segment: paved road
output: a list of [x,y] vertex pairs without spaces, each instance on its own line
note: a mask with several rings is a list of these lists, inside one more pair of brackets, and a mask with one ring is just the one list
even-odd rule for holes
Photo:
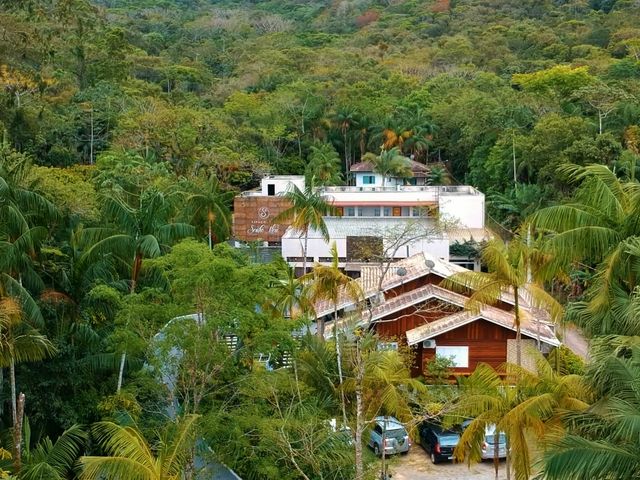
[[563,341],[565,345],[584,360],[589,361],[589,347],[588,342],[578,328],[572,325],[568,325],[564,331]]
[[[477,464],[472,464],[470,468],[465,464],[442,463],[442,464],[433,465],[425,451],[418,445],[413,445],[409,454],[405,456],[400,455],[392,459],[389,471],[392,475],[392,480],[495,480],[494,464],[490,461]],[[499,480],[506,479],[505,462],[501,460],[499,470]]]

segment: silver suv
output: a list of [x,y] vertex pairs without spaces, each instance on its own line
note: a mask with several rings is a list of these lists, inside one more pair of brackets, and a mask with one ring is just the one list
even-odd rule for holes
[[374,451],[377,456],[381,456],[383,446],[386,455],[401,453],[405,453],[409,451],[411,444],[407,431],[401,422],[393,417],[387,417],[379,416],[374,419],[374,425],[371,431],[370,438],[368,444]]

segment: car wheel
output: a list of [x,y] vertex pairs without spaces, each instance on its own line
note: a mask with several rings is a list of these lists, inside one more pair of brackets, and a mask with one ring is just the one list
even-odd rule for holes
[[439,463],[439,459],[438,458],[435,454],[436,453],[431,452],[430,457],[431,460],[433,464],[437,464]]
[[378,444],[376,443],[375,443],[373,448],[375,456],[381,456],[380,448]]

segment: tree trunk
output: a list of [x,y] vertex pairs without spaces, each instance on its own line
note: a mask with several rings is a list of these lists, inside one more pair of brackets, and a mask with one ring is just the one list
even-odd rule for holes
[[516,335],[516,362],[519,368],[523,367],[522,366],[521,337],[521,330],[519,304],[519,291],[518,287],[514,287],[514,303],[515,313]]
[[499,470],[499,439],[500,437],[497,427],[494,433],[494,456],[493,460],[495,473],[495,480],[498,480]]
[[10,379],[11,399],[12,417],[12,421],[14,428],[17,423],[17,419],[16,388],[15,362],[12,358],[11,358],[10,365]]
[[17,415],[13,427],[13,461],[14,473],[17,474],[20,472],[21,468],[22,438],[22,429],[24,413],[25,396],[24,393],[20,393],[17,404]]
[[510,453],[510,443],[507,436],[506,449],[506,466],[505,464],[506,470],[506,476],[507,480],[511,480],[511,467],[510,462],[511,464]]
[[212,214],[210,210],[209,210],[207,215],[208,217],[208,242],[210,250],[212,249],[212,217],[211,219]]
[[346,408],[346,404],[343,385],[342,358],[339,337],[338,339],[337,326],[338,319],[337,310],[337,304],[338,303],[334,302],[334,321],[333,330],[336,347],[337,361],[339,380],[341,403],[342,410],[343,416],[343,423],[346,427],[347,421]]
[[356,370],[355,385],[356,407],[355,444],[355,451],[356,473],[355,480],[363,480],[364,477],[362,442],[362,436],[364,428],[362,392],[363,388],[364,368],[360,345],[360,339],[356,337]]
[[142,259],[142,255],[140,252],[136,252],[132,269],[132,276],[130,290],[130,294],[135,293],[136,288],[139,275],[141,269]]
[[304,238],[303,259],[303,270],[302,275],[306,275],[307,265],[307,259],[308,239],[308,229],[306,229],[304,233]]
[[121,358],[118,377],[117,389],[116,394],[120,393],[123,381],[123,377],[126,359],[126,352],[121,353]]
[[603,118],[604,118],[603,114],[599,109],[598,113],[599,127],[599,134],[602,135],[603,131]]

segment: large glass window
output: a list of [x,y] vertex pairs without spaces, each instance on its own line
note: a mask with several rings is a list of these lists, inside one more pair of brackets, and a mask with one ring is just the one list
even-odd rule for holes
[[379,207],[374,207],[374,216],[377,217],[381,216],[381,208]]
[[375,176],[373,175],[367,175],[363,176],[363,184],[366,185],[371,185],[375,184]]
[[469,346],[436,346],[436,355],[442,357],[451,358],[455,367],[462,368],[468,368],[469,362]]
[[355,207],[346,207],[344,211],[344,216],[352,217],[355,216]]

